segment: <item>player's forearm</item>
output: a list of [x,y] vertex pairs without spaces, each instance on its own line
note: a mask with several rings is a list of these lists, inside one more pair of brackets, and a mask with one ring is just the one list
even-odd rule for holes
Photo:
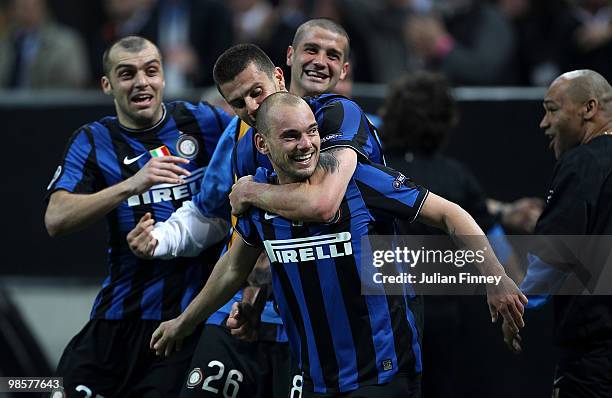
[[228,302],[243,285],[249,273],[250,268],[241,267],[237,264],[232,263],[230,250],[224,254],[215,266],[203,289],[199,293],[180,316],[182,322],[192,325],[196,325],[208,318],[212,313]]
[[64,234],[70,233],[81,229],[91,224],[100,219],[132,195],[132,189],[125,181],[105,189],[93,194],[76,194],[65,191],[56,191],[51,195],[45,215],[45,224],[49,235],[53,237]]
[[503,275],[505,274],[503,267],[499,262],[485,234],[469,213],[456,204],[451,204],[443,216],[443,228],[451,237],[457,246],[475,251],[481,251],[484,258],[483,262],[474,261],[474,265],[482,275],[492,276]]
[[350,180],[356,168],[357,156],[353,150],[344,148],[336,151],[324,152],[320,154],[319,162],[314,174],[306,181],[300,183],[277,185],[273,185],[249,182],[245,191],[245,199],[247,203],[292,220],[315,222],[325,222],[334,217],[340,206]]
[[212,245],[220,241],[226,236],[229,229],[229,223],[221,218],[210,218],[203,215],[192,201],[186,201],[178,210],[173,213],[168,220],[156,223],[152,234],[158,243],[154,253],[152,257],[166,259],[178,257],[193,257],[199,255],[199,253]]
[[277,185],[250,182],[245,197],[246,202],[251,205],[292,220],[296,220],[312,222],[321,222],[326,221],[333,217],[339,205],[339,202],[334,209],[334,201],[322,191],[320,186],[313,185],[309,182]]

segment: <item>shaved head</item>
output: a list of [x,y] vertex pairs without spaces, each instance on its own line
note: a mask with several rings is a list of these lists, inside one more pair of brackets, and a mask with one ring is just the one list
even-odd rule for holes
[[274,109],[283,106],[297,107],[303,104],[308,106],[302,98],[288,92],[277,92],[267,97],[261,104],[258,111],[258,115],[256,121],[256,130],[265,136],[269,136],[274,120]]
[[566,81],[566,93],[569,99],[576,103],[583,103],[591,99],[596,99],[599,105],[602,110],[608,110],[606,105],[612,98],[612,87],[604,77],[593,70],[584,69],[571,71],[563,74],[556,79],[552,84],[560,84]]
[[342,26],[330,19],[324,18],[315,18],[317,19],[312,19],[305,22],[299,26],[294,36],[292,43],[292,47],[297,48],[302,41],[307,31],[317,27],[342,36],[346,39],[346,44],[344,50],[344,61],[348,61],[350,49],[350,40],[346,30]]

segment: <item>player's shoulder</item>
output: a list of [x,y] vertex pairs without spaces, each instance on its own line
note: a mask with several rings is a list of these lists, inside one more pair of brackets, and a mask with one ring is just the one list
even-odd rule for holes
[[271,184],[275,183],[276,179],[276,173],[272,170],[270,170],[264,167],[258,167],[254,176],[253,177],[254,181],[261,183]]
[[95,121],[84,124],[74,130],[71,137],[71,141],[80,136],[84,135],[90,138],[107,134],[110,125],[114,124],[118,124],[117,117],[115,116],[107,116]]
[[254,135],[255,135],[255,129],[248,124],[242,120],[237,116],[235,116],[232,122],[233,124],[235,119],[234,127],[236,136],[236,141],[244,143],[251,143]]
[[307,96],[303,98],[309,105],[314,106],[319,106],[332,104],[337,103],[355,103],[354,101],[342,95],[333,93],[326,93],[313,96]]
[[163,103],[170,114],[175,116],[185,112],[190,112],[195,115],[203,114],[208,116],[212,116],[216,113],[223,111],[221,109],[216,107],[205,101],[194,101],[176,100],[171,101]]

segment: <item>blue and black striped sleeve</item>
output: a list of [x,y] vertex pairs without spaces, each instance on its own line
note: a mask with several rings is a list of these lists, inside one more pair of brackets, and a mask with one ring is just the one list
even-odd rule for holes
[[227,199],[234,181],[231,166],[229,159],[233,150],[235,143],[235,131],[239,119],[235,118],[227,127],[218,142],[203,178],[199,193],[192,199],[203,215],[210,217],[217,217],[229,219],[230,211],[231,210]]
[[96,175],[99,171],[97,165],[96,154],[93,137],[89,126],[84,126],[75,132],[70,139],[66,149],[61,163],[47,188],[47,197],[56,190],[64,190],[75,193],[92,193],[96,191]]
[[428,194],[428,190],[425,188],[416,184],[410,179],[399,172],[388,167],[376,164],[371,164],[358,163],[355,173],[353,177],[366,205],[369,209],[378,211],[389,216],[399,219],[411,222],[416,219]]
[[[261,246],[262,242],[261,237],[258,232],[255,219],[255,215],[262,210],[255,208],[251,208],[245,215],[238,218],[235,228],[237,232],[241,235],[243,240],[250,246]],[[267,168],[259,167],[253,175],[254,181],[264,183],[271,183],[271,173]]]
[[258,234],[254,223],[252,217],[253,212],[251,211],[245,215],[238,218],[235,228],[239,235],[240,235],[247,245],[252,246],[257,246],[257,247],[262,245],[261,240]]
[[371,154],[371,144],[368,143],[371,133],[369,123],[366,116],[362,110],[355,102],[343,97],[340,97],[328,102],[315,112],[321,139],[321,151],[329,150],[333,148],[346,147],[354,149],[362,159],[369,159]]

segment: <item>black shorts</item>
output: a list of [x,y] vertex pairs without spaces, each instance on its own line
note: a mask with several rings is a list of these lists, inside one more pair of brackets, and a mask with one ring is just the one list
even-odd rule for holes
[[167,358],[157,357],[149,347],[151,335],[160,323],[159,321],[137,320],[109,320],[95,319],[89,321],[81,331],[70,341],[61,358],[56,371],[57,376],[63,377],[65,397],[94,398],[99,395],[105,398],[119,397],[123,398],[132,397],[177,397],[181,387],[200,333],[201,327],[192,335],[185,339],[182,349]]
[[595,345],[587,349],[560,349],[560,357],[555,372],[555,376],[553,384],[553,398],[612,398],[612,344],[608,343],[603,344]]
[[180,396],[181,398],[204,397],[261,398],[301,398],[302,377],[290,354],[288,343],[260,341],[254,342],[246,342],[233,337],[225,327],[214,325],[206,325],[192,359],[191,365]]
[[382,398],[421,398],[421,375],[414,376],[402,374],[398,374],[389,382],[384,384],[365,386],[349,392],[332,394],[304,391],[304,398]]

